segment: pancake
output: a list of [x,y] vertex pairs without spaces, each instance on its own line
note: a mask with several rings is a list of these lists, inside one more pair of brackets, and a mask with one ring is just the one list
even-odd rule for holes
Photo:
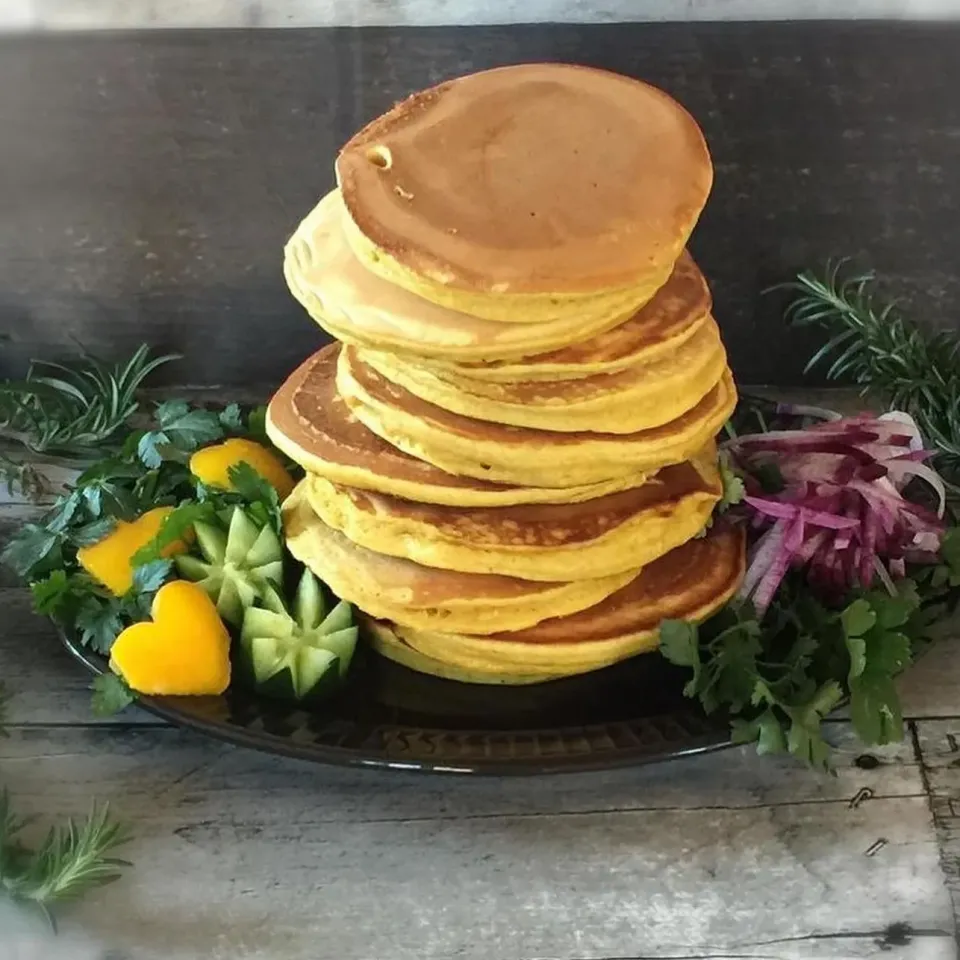
[[701,131],[687,112],[664,92],[629,78],[590,68],[554,63],[502,67],[450,81],[410,97],[360,131],[345,145],[336,162],[337,179],[349,214],[348,238],[363,263],[382,277],[429,300],[493,320],[545,321],[567,316],[595,317],[647,302],[668,277],[699,216],[712,184],[712,165]]
[[343,348],[338,364],[337,389],[350,409],[371,430],[395,446],[450,473],[522,486],[563,488],[606,481],[639,473],[649,474],[667,465],[689,459],[713,439],[734,409],[737,392],[728,370],[718,385],[691,410],[667,424],[628,435],[578,432],[563,433],[482,422],[446,411],[385,380],[371,368],[358,361],[352,347]]
[[470,509],[427,505],[338,486],[316,477],[305,481],[305,496],[319,519],[358,545],[391,556],[405,558],[425,566],[471,573],[498,574],[536,581],[556,582],[611,575],[638,569],[702,532],[723,492],[713,445],[698,462],[693,461],[665,468],[643,486],[580,504],[538,505]]
[[507,686],[526,686],[562,678],[562,674],[555,674],[543,671],[508,673],[466,669],[425,656],[398,637],[393,628],[388,622],[380,621],[361,615],[359,619],[365,640],[380,655],[411,670],[460,683]]
[[692,540],[644,568],[632,581],[594,606],[572,615],[558,616],[521,631],[481,636],[420,630],[394,625],[392,629],[395,636],[421,655],[455,669],[496,676],[522,676],[526,682],[538,672],[545,679],[598,669],[657,647],[659,624],[665,619],[703,621],[723,606],[737,590],[744,574],[745,554],[742,530],[718,525],[703,538]]
[[302,482],[284,504],[283,514],[286,543],[290,553],[307,567],[337,595],[377,619],[386,619],[403,626],[426,630],[470,631],[477,634],[523,629],[554,615],[571,613],[590,607],[632,580],[637,571],[567,583],[537,583],[504,576],[442,571],[375,552],[356,545],[323,523],[309,507]]
[[340,346],[332,343],[304,362],[286,381],[268,405],[266,428],[272,443],[307,471],[337,484],[419,502],[458,507],[499,507],[519,504],[580,502],[644,484],[647,475],[640,473],[625,475],[600,483],[579,485],[564,489],[513,486],[453,475],[403,452],[375,435],[352,414],[336,390],[335,377]]
[[[630,314],[615,313],[592,320],[582,315],[545,323],[502,323],[478,318],[429,302],[375,275],[363,267],[346,241],[343,230],[344,210],[338,191],[331,192],[301,223],[284,250],[284,272],[288,287],[314,321],[341,342],[420,357],[473,362],[514,359],[582,341],[622,323]],[[677,336],[683,336],[682,320],[673,324]],[[668,337],[675,332],[668,323],[663,333]]]
[[726,355],[716,323],[712,320],[672,351],[615,373],[604,373],[578,379],[508,383],[491,383],[445,372],[439,374],[394,354],[357,349],[357,359],[392,383],[445,410],[484,421],[558,432],[634,433],[669,423],[697,405],[718,383],[727,369]]
[[[714,322],[710,314],[712,299],[706,281],[686,250],[678,261],[668,281],[655,296],[628,320],[608,330],[581,341],[570,340],[559,349],[515,359],[506,359],[493,362],[457,362],[447,359],[419,358],[420,365],[440,376],[456,375],[484,381],[503,382],[574,379],[604,373],[615,373],[642,362],[657,359],[678,349],[704,326]],[[547,328],[549,324],[540,324],[535,329]]]

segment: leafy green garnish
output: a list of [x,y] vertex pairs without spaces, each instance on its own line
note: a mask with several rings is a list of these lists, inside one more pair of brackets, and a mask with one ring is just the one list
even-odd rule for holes
[[91,686],[93,691],[92,702],[92,708],[95,715],[102,718],[112,716],[120,712],[136,701],[136,695],[125,681],[114,673],[108,672],[95,678]]
[[721,451],[718,458],[718,465],[723,491],[721,499],[716,508],[717,512],[724,512],[730,507],[742,502],[746,494],[746,490],[743,479],[734,469],[726,452]]
[[130,866],[128,862],[111,856],[115,850],[129,841],[129,835],[124,827],[111,819],[108,806],[94,807],[84,821],[78,823],[71,818],[64,825],[52,827],[38,847],[30,848],[22,839],[22,832],[32,821],[28,818],[19,818],[12,810],[8,793],[3,790],[0,794],[0,890],[14,900],[32,905],[39,909],[53,922],[51,908],[61,903],[76,899],[91,890],[105,885],[118,879],[122,868]]
[[223,438],[225,431],[219,414],[211,410],[192,408],[185,400],[170,400],[158,405],[154,414],[158,424],[156,429],[144,432],[138,440],[137,451],[142,462],[153,469],[159,467],[165,459],[180,459],[204,445]]
[[795,577],[785,583],[761,624],[749,603],[732,603],[700,627],[683,621],[665,621],[660,628],[660,650],[669,661],[692,672],[684,690],[686,696],[698,699],[709,714],[722,709],[731,716],[733,740],[740,743],[755,742],[760,753],[787,752],[818,768],[830,769],[830,749],[822,735],[822,719],[845,698],[849,698],[853,727],[865,744],[887,744],[903,738],[903,722],[894,680],[926,638],[927,618],[913,580],[901,581],[896,596],[876,589],[854,596],[840,611],[823,607]]
[[269,525],[279,534],[282,528],[282,521],[279,496],[275,488],[248,463],[240,462],[228,470],[228,477],[238,496],[244,501],[248,513],[260,526]]
[[101,456],[103,445],[111,443],[138,409],[135,393],[147,376],[159,367],[177,358],[172,355],[151,357],[149,348],[143,344],[125,364],[109,365],[88,354],[69,364],[34,361],[23,381],[0,381],[0,431],[5,438],[17,441],[32,452],[68,456]]

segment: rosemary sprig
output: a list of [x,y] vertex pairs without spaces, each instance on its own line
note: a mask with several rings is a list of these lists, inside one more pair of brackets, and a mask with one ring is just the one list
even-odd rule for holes
[[178,357],[171,355],[151,357],[149,347],[142,345],[126,363],[109,365],[88,354],[68,364],[34,360],[24,381],[0,381],[0,437],[17,441],[33,453],[75,457],[104,456],[103,445],[113,441],[139,407],[135,394],[147,376],[162,365]]
[[829,340],[816,352],[807,365],[807,370],[830,359],[827,378],[850,378],[868,392],[882,398],[892,407],[912,414],[925,438],[938,450],[937,466],[955,480],[960,476],[960,337],[950,331],[926,332],[903,316],[895,301],[883,301],[872,273],[847,273],[847,260],[828,263],[822,277],[810,271],[799,274],[796,280],[783,286],[796,294],[786,311],[787,320],[799,326],[815,326],[829,333]]
[[53,926],[51,907],[72,900],[118,879],[122,868],[130,864],[111,855],[130,839],[124,827],[112,819],[107,805],[95,806],[83,821],[67,820],[65,824],[51,828],[39,846],[31,849],[21,841],[22,831],[33,821],[17,816],[12,810],[8,793],[4,790],[0,795],[0,891],[14,900],[32,905],[43,912]]

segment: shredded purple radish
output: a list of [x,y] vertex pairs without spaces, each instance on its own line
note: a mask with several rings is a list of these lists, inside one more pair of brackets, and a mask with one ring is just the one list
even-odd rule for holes
[[[789,568],[804,568],[809,582],[825,600],[840,600],[854,586],[870,587],[876,579],[888,587],[905,574],[905,562],[935,562],[944,529],[945,483],[926,461],[932,452],[925,450],[917,425],[909,415],[898,411],[875,417],[865,415],[843,418],[818,408],[781,405],[784,412],[818,417],[823,421],[801,430],[781,430],[738,437],[723,445],[736,469],[743,475],[747,493],[739,509],[759,534],[752,546],[741,596],[752,600],[759,615],[764,614]],[[925,482],[936,493],[937,506],[934,511],[904,497],[903,489],[914,479]],[[782,489],[773,494],[760,483],[766,471],[782,482]]]

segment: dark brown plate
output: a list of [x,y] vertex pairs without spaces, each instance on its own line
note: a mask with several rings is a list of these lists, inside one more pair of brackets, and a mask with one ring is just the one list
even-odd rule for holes
[[[729,726],[721,719],[707,717],[697,705],[681,696],[685,675],[654,653],[594,673],[523,688],[464,684],[422,675],[364,650],[358,652],[348,685],[332,700],[306,711],[258,696],[251,691],[232,688],[221,697],[142,698],[141,707],[170,722],[242,746],[320,763],[439,773],[502,775],[527,775],[592,770],[647,763],[727,746]],[[73,656],[97,675],[106,669],[106,661],[64,634],[62,640]]]

